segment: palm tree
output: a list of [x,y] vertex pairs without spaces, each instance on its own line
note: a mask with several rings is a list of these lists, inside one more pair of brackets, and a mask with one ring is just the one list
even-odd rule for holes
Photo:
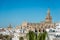
[[28,40],[35,40],[35,33],[33,31],[29,31],[29,33],[27,35]]
[[43,33],[39,33],[38,38],[38,40],[46,40],[47,34],[47,32],[45,30]]
[[[37,36],[33,31],[29,31],[29,33],[27,35],[28,40],[46,40],[47,34],[47,32],[45,30],[42,34],[41,31]],[[36,37],[37,37],[37,38],[36,39]]]
[[46,30],[42,35],[43,36],[43,40],[46,40],[47,34]]
[[37,37],[38,37],[37,40],[41,40],[41,33],[39,33]]

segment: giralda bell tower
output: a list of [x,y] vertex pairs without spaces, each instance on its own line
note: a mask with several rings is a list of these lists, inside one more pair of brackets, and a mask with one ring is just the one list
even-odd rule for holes
[[48,9],[47,15],[45,21],[45,22],[50,23],[52,23],[52,17],[50,15],[50,9]]

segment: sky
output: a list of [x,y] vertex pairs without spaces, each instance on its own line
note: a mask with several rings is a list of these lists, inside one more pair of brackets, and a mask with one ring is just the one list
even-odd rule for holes
[[48,8],[50,8],[50,13],[52,17],[52,21],[57,22],[59,22],[60,20],[60,0],[0,0],[0,27],[6,27],[10,24],[13,26],[11,27],[15,27],[22,24],[22,22],[26,21],[27,22],[33,22],[37,23],[45,20],[45,18],[47,14]]

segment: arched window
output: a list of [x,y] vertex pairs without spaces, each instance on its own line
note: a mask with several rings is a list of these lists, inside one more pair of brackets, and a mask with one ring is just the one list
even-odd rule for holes
[[39,32],[41,32],[41,29],[39,29]]
[[35,32],[37,32],[37,29],[35,27]]

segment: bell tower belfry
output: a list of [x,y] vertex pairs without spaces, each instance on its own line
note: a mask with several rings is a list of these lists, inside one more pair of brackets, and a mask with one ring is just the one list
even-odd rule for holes
[[52,17],[50,15],[50,9],[48,9],[47,15],[45,19],[45,20],[47,23],[51,23],[52,21]]

